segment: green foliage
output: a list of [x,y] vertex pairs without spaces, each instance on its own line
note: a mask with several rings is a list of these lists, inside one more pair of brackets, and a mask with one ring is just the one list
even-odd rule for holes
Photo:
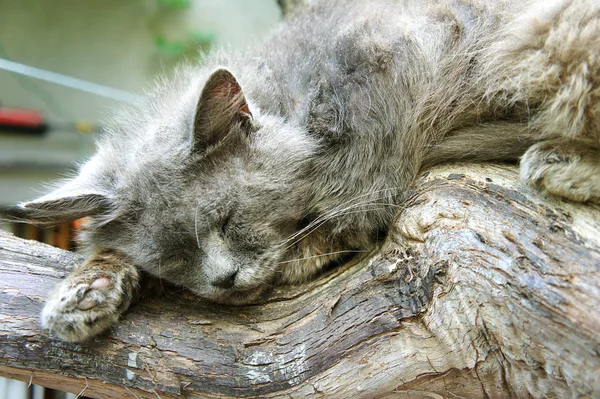
[[169,16],[174,14],[178,14],[191,6],[191,0],[157,0],[159,5],[164,9],[158,13],[153,24],[155,33],[154,40],[155,45],[164,61],[173,62],[177,62],[182,58],[197,59],[208,53],[216,39],[216,35],[212,32],[195,30],[187,33],[183,39],[172,39],[167,37],[164,33],[164,29],[166,21],[173,21]]
[[177,58],[195,56],[208,53],[215,39],[215,34],[211,32],[194,31],[189,33],[187,38],[185,40],[175,41],[169,41],[163,36],[157,36],[155,39],[155,43],[161,54],[169,58]]
[[179,9],[184,9],[189,7],[191,3],[190,4],[190,0],[158,0],[160,5],[162,6]]

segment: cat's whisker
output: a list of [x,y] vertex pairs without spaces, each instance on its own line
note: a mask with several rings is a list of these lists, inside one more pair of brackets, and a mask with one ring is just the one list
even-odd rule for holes
[[401,206],[384,203],[366,203],[361,206],[361,208],[366,207],[372,205],[379,205],[374,208],[359,209],[348,211],[354,208],[359,208],[357,207],[350,207],[342,213],[333,214],[325,220],[324,220],[304,235],[296,240],[292,244],[292,245],[305,238],[310,234],[315,231],[323,224],[337,217],[350,215],[353,214],[362,213],[366,211],[375,211],[384,210],[388,207],[393,207],[402,208]]
[[161,260],[159,257],[158,264],[158,277],[159,283],[161,290],[161,292],[165,292],[165,291],[162,280],[161,271]]
[[334,255],[349,253],[366,253],[371,251],[361,250],[344,250],[342,251],[337,251],[323,254],[305,257],[288,260],[279,262],[278,264],[284,264],[289,263],[311,259],[329,256]]
[[332,214],[336,214],[343,211],[349,207],[341,208],[348,204],[352,204],[351,207],[358,206],[373,201],[381,199],[387,196],[383,195],[372,198],[366,202],[352,203],[356,200],[367,196],[384,192],[389,191],[394,191],[398,188],[390,188],[388,189],[377,190],[369,193],[354,197],[349,200],[344,202],[337,207],[325,214],[316,219],[304,228],[296,232],[286,240],[291,240],[300,235],[305,231],[311,228],[316,224],[321,224],[320,222],[324,219],[330,220],[328,219]]
[[[362,209],[351,212],[347,212],[350,210],[356,208],[366,207],[373,204],[381,204],[379,203],[372,203],[366,202],[366,203],[354,205],[338,211],[325,215],[318,222],[314,224],[312,223],[304,229],[303,229],[289,239],[281,243],[281,245],[287,245],[284,249],[286,250],[293,246],[300,241],[315,231],[324,224],[333,219],[337,217],[357,213],[364,212],[367,210],[372,211],[385,209],[385,207],[380,207],[373,209]],[[386,205],[391,205],[389,204],[383,204]],[[290,241],[293,239],[292,243]]]
[[195,237],[197,245],[197,246],[200,250],[201,245],[200,244],[198,229],[198,207],[199,209],[198,205],[195,210],[194,223],[194,227]]
[[[333,218],[345,215],[367,211],[381,210],[390,207],[402,208],[402,207],[394,204],[377,202],[372,202],[385,197],[381,196],[370,201],[367,201],[349,206],[342,209],[334,210],[324,215],[312,222],[302,230],[300,230],[284,241],[279,245],[287,245],[284,250],[287,250],[301,240],[305,238],[310,234],[315,231],[326,222],[332,220]],[[346,212],[352,209],[366,207],[372,205],[383,205],[382,207],[371,209],[363,209],[353,212]]]

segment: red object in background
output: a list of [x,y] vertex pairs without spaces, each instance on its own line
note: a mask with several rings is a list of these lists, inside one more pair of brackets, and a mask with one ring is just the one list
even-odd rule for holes
[[43,116],[39,111],[29,109],[0,107],[0,131],[4,130],[11,131],[18,131],[34,133],[44,133],[47,129]]

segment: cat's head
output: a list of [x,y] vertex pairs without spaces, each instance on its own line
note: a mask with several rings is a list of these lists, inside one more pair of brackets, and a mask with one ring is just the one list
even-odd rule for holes
[[245,97],[239,84],[229,71],[219,68],[206,79],[199,96],[196,88],[176,102],[153,108],[149,105],[137,115],[130,113],[112,127],[98,144],[97,153],[81,167],[78,175],[63,182],[49,194],[20,205],[30,219],[39,223],[57,223],[86,217],[80,240],[90,250],[105,248],[121,252],[140,268],[164,279],[188,288],[201,296],[223,303],[244,303],[254,301],[266,286],[276,279],[280,263],[300,220],[307,198],[301,177],[315,145],[296,128],[279,117],[264,114]]

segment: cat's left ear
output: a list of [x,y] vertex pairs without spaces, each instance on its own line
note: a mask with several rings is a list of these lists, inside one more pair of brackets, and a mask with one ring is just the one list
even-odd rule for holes
[[208,79],[202,91],[196,110],[194,119],[193,146],[195,150],[201,150],[215,145],[227,135],[236,124],[243,129],[249,129],[252,116],[241,87],[231,72],[225,69],[218,69]]
[[29,221],[36,224],[57,224],[66,222],[89,216],[108,215],[115,206],[114,197],[105,191],[95,187],[94,182],[89,180],[86,176],[79,175],[78,177],[67,181],[61,186],[57,188],[53,191],[35,200],[19,204],[19,206]]

